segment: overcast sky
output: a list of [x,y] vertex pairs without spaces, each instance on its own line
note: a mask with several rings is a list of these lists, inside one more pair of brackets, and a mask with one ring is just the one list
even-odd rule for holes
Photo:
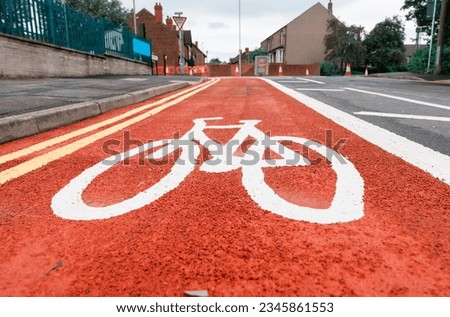
[[[208,53],[208,59],[217,57],[224,61],[228,61],[230,57],[237,56],[239,49],[239,0],[157,0],[163,5],[164,21],[166,16],[173,16],[175,12],[181,12],[188,18],[184,28],[192,31],[193,41],[198,41],[200,49]],[[259,47],[261,42],[319,1],[327,8],[328,0],[241,0],[241,21],[242,49],[248,47],[252,50]],[[415,35],[415,26],[413,22],[407,21],[404,17],[405,11],[400,10],[405,0],[333,0],[333,13],[340,20],[348,25],[356,24],[364,26],[367,32],[371,31],[376,24],[382,21],[387,17],[398,15],[405,21],[407,43],[413,43],[412,39]],[[140,10],[144,7],[153,13],[156,1],[146,0],[135,0],[136,10]],[[133,0],[121,0],[125,8],[133,9]]]

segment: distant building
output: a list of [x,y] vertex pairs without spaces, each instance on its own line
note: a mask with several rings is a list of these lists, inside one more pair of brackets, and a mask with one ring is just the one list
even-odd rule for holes
[[332,0],[329,0],[327,9],[319,2],[310,8],[293,20],[266,39],[261,44],[261,48],[268,52],[272,63],[281,63],[293,65],[318,64],[324,61],[325,57],[325,53],[324,38],[327,33],[327,23],[330,18],[335,18],[332,13],[333,5]]
[[[166,66],[177,67],[179,64],[179,34],[172,18],[168,16],[163,24],[163,8],[161,3],[156,3],[154,7],[154,15],[145,8],[136,13],[137,35],[144,38],[150,39],[152,43],[152,53],[158,57],[158,65],[163,66],[165,58]],[[192,41],[191,31],[187,30],[183,30],[183,55],[185,62],[185,66],[194,61],[195,65],[203,65],[206,56]],[[134,27],[133,14],[131,11],[129,22],[129,27],[132,31]]]
[[[252,63],[251,54],[252,52],[248,49],[250,48],[245,48],[245,49],[241,54],[241,62],[244,63],[250,64]],[[239,53],[236,57],[232,58],[230,58],[230,60],[229,64],[238,64],[239,60]]]
[[420,45],[412,44],[405,44],[406,52],[406,62],[408,63],[411,61],[414,54],[418,49],[423,49],[421,48],[429,47],[425,44]]
[[194,65],[205,65],[207,56],[199,47],[198,45],[198,41],[194,41],[196,42],[191,46],[191,50],[192,58],[194,61]]

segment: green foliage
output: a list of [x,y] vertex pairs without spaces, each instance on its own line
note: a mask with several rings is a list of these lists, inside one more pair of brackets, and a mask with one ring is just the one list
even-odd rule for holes
[[321,62],[320,71],[321,76],[333,76],[340,75],[339,65],[338,67],[338,65],[334,63],[329,61],[326,61],[322,63]]
[[427,48],[422,48],[414,53],[412,58],[410,62],[407,65],[407,69],[412,72],[419,73],[425,73],[427,70],[427,66],[429,53],[429,49]]
[[325,53],[326,55],[325,60],[329,61],[333,61],[341,64],[341,68],[344,63],[350,63],[355,67],[363,67],[365,62],[366,50],[363,44],[362,39],[365,33],[363,27],[354,25],[347,26],[336,19],[329,19],[327,27],[327,33],[324,39]]
[[250,52],[250,57],[252,64],[255,60],[255,57],[258,56],[268,55],[266,54],[268,53],[264,50],[259,48],[260,49],[256,49]]
[[[428,19],[426,15],[427,9],[427,4],[428,0],[405,0],[404,4],[401,9],[407,11],[406,15],[406,19],[415,21],[417,26],[425,27],[425,31],[429,36],[431,33],[432,19]],[[445,27],[446,28],[444,42],[448,45],[450,45],[450,19],[448,18],[450,15],[450,7],[448,4],[447,9],[447,17]],[[439,21],[442,1],[438,1],[437,5],[436,14],[436,19],[435,32],[434,36],[437,36],[438,29],[437,26]]]
[[213,58],[208,62],[211,64],[220,64],[223,62],[218,58]]
[[405,33],[403,23],[397,15],[392,18],[387,18],[382,22],[378,23],[370,33],[369,33],[364,41],[364,45],[368,53],[367,56],[367,63],[372,65],[378,72],[389,72],[402,70],[406,61],[406,50],[404,45]]
[[122,3],[118,0],[66,0],[66,3],[74,9],[86,13],[95,18],[102,17],[111,21],[112,22],[122,26],[127,25],[128,21],[129,15],[128,11],[122,7]]
[[[424,73],[428,72],[427,67],[428,66],[429,48],[423,48],[414,53],[411,61],[407,65],[407,70],[412,72],[419,73]],[[441,74],[450,74],[450,47],[446,47],[443,56]],[[435,63],[436,53],[436,47],[433,47],[431,57],[430,69],[429,72],[433,72]]]

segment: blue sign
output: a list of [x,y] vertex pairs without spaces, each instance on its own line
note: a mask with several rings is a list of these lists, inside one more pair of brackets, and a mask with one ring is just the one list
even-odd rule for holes
[[151,43],[140,40],[136,38],[133,38],[133,49],[134,53],[149,57],[151,56]]

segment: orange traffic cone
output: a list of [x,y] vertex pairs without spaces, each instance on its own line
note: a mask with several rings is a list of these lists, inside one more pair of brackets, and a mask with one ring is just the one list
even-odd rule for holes
[[368,69],[366,66],[365,71],[365,76],[368,76]]
[[346,68],[346,72],[345,76],[349,77],[350,75],[351,77],[351,67],[350,63],[347,63]]
[[281,64],[279,67],[278,76],[283,76],[283,70]]
[[306,76],[309,76],[309,69],[307,67],[306,72]]
[[237,64],[235,70],[235,75],[236,77],[239,76],[239,68]]

